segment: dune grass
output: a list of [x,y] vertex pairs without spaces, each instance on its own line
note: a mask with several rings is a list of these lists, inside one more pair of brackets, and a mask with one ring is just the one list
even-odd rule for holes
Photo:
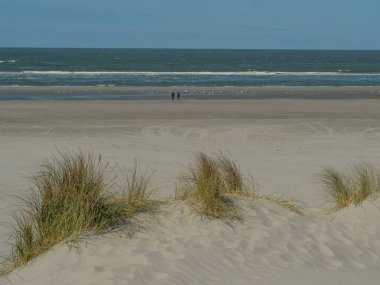
[[210,156],[204,153],[200,152],[195,155],[195,163],[189,167],[187,173],[181,177],[176,189],[175,199],[187,201],[199,214],[215,218],[224,219],[234,219],[243,220],[243,215],[241,209],[233,202],[237,199],[245,199],[256,200],[263,199],[270,200],[291,211],[302,215],[304,214],[303,207],[299,202],[272,195],[268,195],[260,194],[257,185],[252,177],[248,183],[235,162],[221,152],[215,156]]
[[116,205],[120,207],[120,211],[124,212],[125,218],[130,218],[134,217],[137,213],[155,213],[158,207],[161,203],[160,201],[152,199],[152,193],[155,191],[150,189],[150,180],[152,173],[146,170],[142,172],[138,166],[136,161],[134,167],[131,169],[126,169],[122,171],[121,178],[125,180],[120,187],[121,191],[115,195],[114,200]]
[[[96,158],[93,154],[78,152],[62,152],[48,161],[32,179],[32,191],[30,195],[23,199],[24,207],[23,211],[15,216],[12,238],[13,246],[9,260],[11,265],[6,268],[15,268],[23,265],[62,241],[75,239],[88,233],[98,233],[107,232],[123,224],[140,213],[155,213],[162,202],[151,199],[151,191],[149,185],[151,173],[139,169],[136,163],[132,169],[123,170],[115,174],[115,169],[111,169],[108,163],[103,163],[100,156]],[[257,186],[253,179],[248,183],[235,162],[222,153],[212,156],[200,152],[195,155],[194,163],[189,166],[187,172],[180,178],[176,188],[175,198],[187,202],[202,216],[220,219],[227,221],[236,220],[243,221],[243,210],[238,206],[237,199],[265,199],[273,201],[290,210],[299,214],[304,214],[299,203],[279,197],[260,194]],[[379,183],[377,179],[375,184],[375,172],[371,169],[357,166],[356,171],[361,191],[355,199],[359,200],[361,195],[370,195]],[[344,189],[339,192],[345,193],[352,182],[331,170],[326,170],[324,181],[332,188]]]
[[217,162],[221,173],[226,193],[229,195],[240,197],[246,197],[251,198],[256,200],[263,199],[269,200],[273,201],[281,206],[286,208],[291,211],[303,215],[304,213],[303,207],[300,202],[287,199],[281,196],[280,197],[273,195],[266,195],[259,193],[259,187],[251,176],[248,183],[236,163],[221,152],[217,158]]
[[222,153],[220,153],[216,160],[216,164],[220,171],[221,180],[223,184],[224,191],[229,194],[242,195],[248,192],[245,186],[243,176],[239,168],[235,162]]
[[219,166],[220,161],[202,152],[200,152],[195,155],[195,161],[193,165],[189,166],[187,173],[180,177],[180,181],[176,189],[175,198],[178,200],[187,200],[194,209],[202,215],[215,218],[224,219],[236,219],[241,220],[242,218],[237,208],[231,199],[226,194],[226,182],[224,181],[225,175],[221,173]]
[[282,206],[295,213],[303,215],[304,213],[302,203],[288,199],[285,199],[283,196],[277,197],[274,195],[266,195],[259,193],[258,186],[255,181],[251,176],[249,181],[251,182],[247,183],[239,168],[235,162],[222,153],[221,152],[217,158],[217,162],[221,173],[226,193],[230,195],[241,197],[247,197],[255,199],[264,199],[273,201]]
[[363,163],[354,166],[352,171],[349,175],[343,174],[332,168],[325,168],[320,175],[320,179],[326,193],[336,204],[335,208],[338,210],[347,207],[352,204],[357,206],[370,197],[380,193],[380,180],[379,171],[369,164]]
[[290,211],[300,215],[305,215],[306,212],[303,203],[295,200],[287,199],[281,196],[279,197],[270,197],[269,200],[271,200],[275,202],[279,205],[283,207],[284,207]]
[[140,174],[136,165],[134,169],[126,174],[126,182],[121,193],[115,193],[110,190],[115,186],[116,177],[112,176],[108,163],[102,163],[101,158],[91,154],[63,152],[43,165],[37,175],[32,177],[33,192],[23,200],[25,206],[21,214],[16,215],[12,233],[13,246],[10,258],[13,267],[17,267],[25,264],[29,261],[62,241],[75,237],[88,232],[101,232],[118,225],[140,212],[150,211],[158,204],[151,200],[147,189],[150,177],[146,173]]

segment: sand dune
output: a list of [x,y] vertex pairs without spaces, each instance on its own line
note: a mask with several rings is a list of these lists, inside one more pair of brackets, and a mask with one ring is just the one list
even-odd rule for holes
[[319,284],[323,282],[327,284],[356,284],[365,280],[366,284],[377,284],[379,276],[378,272],[380,245],[378,239],[380,231],[373,216],[379,216],[379,210],[367,203],[361,208],[351,208],[335,214],[316,218],[302,217],[268,201],[260,201],[248,205],[248,216],[243,224],[236,224],[232,227],[217,221],[199,221],[184,205],[170,206],[164,210],[161,226],[155,226],[137,234],[132,239],[122,234],[112,234],[89,240],[87,245],[82,243],[82,252],[69,251],[67,246],[61,245],[24,268],[11,274],[8,278],[15,284],[183,284]]
[[28,193],[27,177],[34,173],[43,160],[60,148],[91,150],[102,154],[104,158],[121,166],[132,166],[136,157],[142,165],[156,170],[152,183],[158,187],[156,196],[164,199],[173,195],[176,178],[193,157],[194,152],[201,150],[211,153],[226,149],[245,173],[251,173],[261,187],[263,193],[276,193],[305,202],[310,212],[307,216],[300,216],[270,201],[242,202],[247,215],[244,223],[234,223],[232,227],[220,221],[202,221],[183,203],[165,205],[159,215],[161,224],[150,221],[147,228],[138,232],[131,238],[124,232],[92,237],[82,243],[80,255],[63,244],[1,280],[0,284],[267,284],[379,284],[380,244],[379,204],[368,202],[359,207],[351,207],[332,214],[323,210],[331,206],[322,192],[316,176],[323,166],[329,165],[339,169],[346,169],[355,161],[368,161],[380,167],[379,149],[380,135],[380,102],[376,100],[293,100],[191,101],[176,102],[152,101],[26,102],[1,102],[0,110],[0,253],[8,253],[7,235],[10,229],[6,225],[18,200],[13,196]]

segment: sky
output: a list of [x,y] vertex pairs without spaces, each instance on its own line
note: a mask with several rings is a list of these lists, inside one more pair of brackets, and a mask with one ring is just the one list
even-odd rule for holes
[[20,0],[0,0],[0,47],[99,47],[122,48],[223,48],[256,49],[380,49],[380,0],[198,0]]

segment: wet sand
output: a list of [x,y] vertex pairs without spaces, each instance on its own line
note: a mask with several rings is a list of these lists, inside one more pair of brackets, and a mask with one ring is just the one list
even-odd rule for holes
[[243,99],[293,98],[314,99],[326,99],[379,98],[380,94],[380,86],[363,86],[327,87],[283,86],[247,87],[185,87],[181,86],[163,87],[151,87],[147,86],[141,87],[120,87],[104,86],[90,87],[80,86],[76,87],[70,86],[40,87],[14,87],[0,86],[0,99],[50,99],[139,99],[168,99],[171,92],[181,92],[183,99],[189,98],[194,99],[232,99],[236,98]]

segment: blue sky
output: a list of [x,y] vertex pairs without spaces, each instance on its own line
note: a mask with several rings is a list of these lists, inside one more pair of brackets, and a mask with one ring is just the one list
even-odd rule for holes
[[380,0],[194,0],[11,0],[0,0],[0,47],[114,47],[137,48],[251,48],[258,49],[265,48],[274,49],[278,48],[319,49],[380,49]]

